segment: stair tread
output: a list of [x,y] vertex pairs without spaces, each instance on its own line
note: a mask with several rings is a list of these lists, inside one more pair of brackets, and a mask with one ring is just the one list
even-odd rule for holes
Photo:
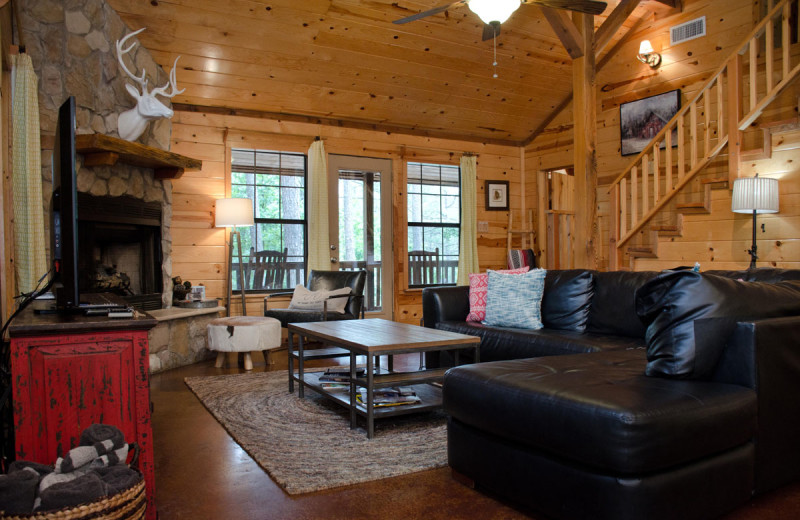
[[654,231],[678,231],[679,227],[676,225],[655,225],[650,227]]
[[711,179],[705,179],[700,182],[704,185],[710,185],[710,189],[727,189],[729,180],[726,178],[713,178]]

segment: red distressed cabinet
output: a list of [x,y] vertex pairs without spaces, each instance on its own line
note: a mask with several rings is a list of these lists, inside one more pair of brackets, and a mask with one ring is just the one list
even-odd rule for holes
[[115,425],[124,433],[127,443],[135,442],[140,446],[139,467],[145,477],[147,498],[147,519],[156,519],[152,427],[150,421],[148,330],[157,323],[150,317],[118,320],[101,317],[38,315],[29,310],[20,314],[9,328],[11,339],[11,360],[16,458],[50,464],[78,444],[82,431],[94,422]]

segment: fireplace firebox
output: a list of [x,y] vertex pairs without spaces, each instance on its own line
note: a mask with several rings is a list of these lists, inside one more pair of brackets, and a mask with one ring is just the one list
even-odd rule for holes
[[131,306],[143,310],[153,310],[162,308],[162,259],[161,241],[162,207],[160,202],[146,202],[130,196],[112,197],[98,197],[80,192],[78,196],[79,270],[79,285],[81,293],[110,292],[122,296]]

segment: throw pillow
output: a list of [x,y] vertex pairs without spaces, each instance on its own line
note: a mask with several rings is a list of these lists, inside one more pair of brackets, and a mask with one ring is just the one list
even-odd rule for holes
[[527,273],[514,275],[510,274],[504,274],[493,271],[488,271],[488,284],[486,317],[483,323],[492,326],[532,329],[541,329],[541,302],[544,289],[544,281],[547,271],[543,269],[535,269]]
[[[647,360],[646,375],[690,379],[706,379],[711,376],[738,319],[755,319],[797,315],[800,311],[800,281],[785,281],[777,283],[747,282],[704,273],[680,271],[663,273],[636,290],[636,312],[646,326]],[[713,323],[714,335],[703,332],[708,323]]]
[[346,305],[349,300],[348,296],[352,293],[349,287],[333,290],[323,290],[311,291],[302,285],[296,285],[294,292],[288,309],[295,310],[322,311],[324,303],[327,299],[327,311],[333,313],[344,314]]
[[587,327],[592,298],[594,293],[594,280],[593,271],[582,269],[575,269],[571,270],[552,270],[547,272],[541,310],[543,326],[550,329],[573,331],[583,333]]
[[[488,285],[488,277],[487,273],[471,273],[469,276],[470,283],[469,288],[469,299],[470,311],[465,321],[473,321],[480,322],[485,319],[486,311],[486,301]],[[505,274],[520,274],[528,272],[530,268],[525,266],[520,268],[508,270],[498,270],[497,272]]]

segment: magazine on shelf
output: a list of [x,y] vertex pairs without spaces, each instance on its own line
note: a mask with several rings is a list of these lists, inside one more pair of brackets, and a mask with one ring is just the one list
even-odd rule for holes
[[[373,390],[373,407],[382,407],[403,405],[419,403],[421,400],[414,390],[410,387],[395,387],[391,388],[384,388]],[[366,388],[358,387],[356,397],[358,402],[364,406],[366,403]]]
[[[321,382],[325,381],[330,382],[339,382],[348,383],[350,380],[350,367],[331,367],[326,369],[324,373],[319,376],[319,381]],[[366,370],[363,366],[356,369],[356,378],[363,378],[366,374]]]
[[350,386],[350,382],[321,382],[320,384],[321,388],[326,389],[330,391],[342,391],[349,390]]

